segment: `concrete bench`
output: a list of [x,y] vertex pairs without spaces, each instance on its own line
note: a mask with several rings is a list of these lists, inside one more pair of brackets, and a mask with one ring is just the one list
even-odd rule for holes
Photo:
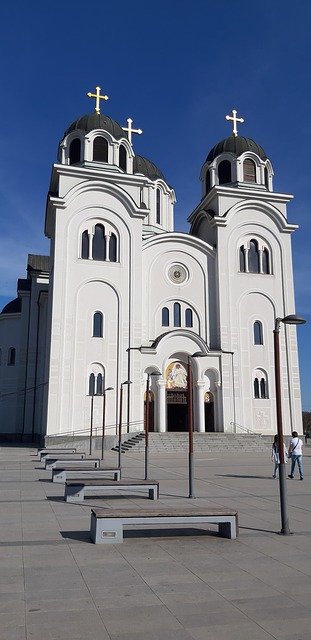
[[63,483],[68,479],[78,479],[105,478],[110,475],[113,475],[113,479],[116,481],[120,480],[121,476],[121,469],[118,467],[103,467],[95,469],[93,465],[93,467],[85,465],[85,467],[78,466],[74,469],[71,467],[65,466],[62,468],[52,468],[52,482]]
[[57,454],[55,455],[64,454],[71,454],[76,453],[76,448],[54,448],[56,449],[50,448],[46,448],[44,449],[38,450],[37,454],[39,458],[40,461],[48,455]]
[[82,468],[87,470],[90,469],[100,468],[100,458],[88,458],[75,460],[58,458],[51,466],[47,467],[52,470],[55,469],[60,469],[67,468],[72,470],[76,470]]
[[85,479],[81,478],[73,480],[66,480],[65,485],[65,500],[68,502],[78,502],[84,500],[85,493],[93,495],[96,494],[104,495],[106,494],[110,495],[121,489],[130,491],[144,488],[148,490],[149,494],[149,499],[157,499],[159,495],[159,482],[150,480],[123,479],[118,481],[102,479]]
[[71,454],[48,454],[45,458],[41,459],[44,464],[44,468],[51,468],[51,467],[55,462],[60,460],[64,463],[65,463],[70,460],[74,461],[78,461],[86,458],[86,454],[84,453],[75,453]]
[[182,507],[178,508],[162,507],[151,509],[103,509],[97,508],[91,510],[91,540],[96,544],[100,543],[111,544],[119,543],[123,542],[123,529],[124,525],[141,525],[144,527],[147,525],[170,525],[170,528],[178,524],[187,525],[192,524],[218,524],[219,535],[226,538],[235,539],[238,534],[238,515],[237,511],[224,508],[200,508]]

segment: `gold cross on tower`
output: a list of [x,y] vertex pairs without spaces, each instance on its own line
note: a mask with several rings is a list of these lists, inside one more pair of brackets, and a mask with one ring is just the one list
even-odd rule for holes
[[90,92],[87,93],[87,96],[91,98],[95,98],[96,99],[95,110],[99,115],[100,113],[100,99],[107,100],[109,99],[107,95],[101,96],[100,93],[101,89],[98,85],[96,88],[96,93],[94,94]]
[[128,132],[128,139],[131,144],[132,144],[132,133],[142,134],[144,132],[140,129],[133,129],[132,126],[133,120],[130,118],[127,119],[128,127],[122,127],[123,130]]
[[237,115],[237,111],[233,109],[232,112],[232,116],[226,115],[226,120],[231,121],[229,120],[233,121],[233,135],[236,136],[238,135],[237,126],[237,122],[244,123],[244,119],[242,118],[238,118]]

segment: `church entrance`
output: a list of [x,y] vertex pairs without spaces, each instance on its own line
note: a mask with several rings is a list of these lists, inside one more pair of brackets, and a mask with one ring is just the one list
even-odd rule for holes
[[167,431],[171,431],[180,432],[188,430],[187,409],[187,392],[180,390],[166,390],[167,414]]
[[214,432],[215,430],[214,415],[214,398],[212,393],[210,392],[206,392],[204,396],[204,400],[205,422],[205,431],[208,432]]

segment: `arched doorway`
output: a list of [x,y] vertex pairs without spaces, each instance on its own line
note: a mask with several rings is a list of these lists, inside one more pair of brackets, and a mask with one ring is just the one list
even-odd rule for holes
[[165,374],[166,384],[166,396],[167,418],[167,431],[188,431],[188,384],[187,379],[188,375],[187,366],[181,361],[175,360],[167,366]]
[[215,430],[214,411],[214,397],[212,393],[210,392],[206,392],[204,396],[204,404],[205,426],[205,431],[208,432],[214,432]]
[[[149,416],[148,431],[150,432],[154,432],[154,392],[149,390],[149,400],[148,404],[149,412]],[[146,430],[146,421],[147,399],[147,392],[145,392],[144,395],[144,427]]]

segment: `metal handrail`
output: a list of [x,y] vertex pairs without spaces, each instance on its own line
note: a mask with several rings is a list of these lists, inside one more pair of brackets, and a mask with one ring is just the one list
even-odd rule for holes
[[231,421],[230,424],[232,427],[232,432],[236,434],[238,431],[238,429],[249,434],[256,435],[261,435],[261,433],[260,432],[256,432],[253,430],[238,423]]

